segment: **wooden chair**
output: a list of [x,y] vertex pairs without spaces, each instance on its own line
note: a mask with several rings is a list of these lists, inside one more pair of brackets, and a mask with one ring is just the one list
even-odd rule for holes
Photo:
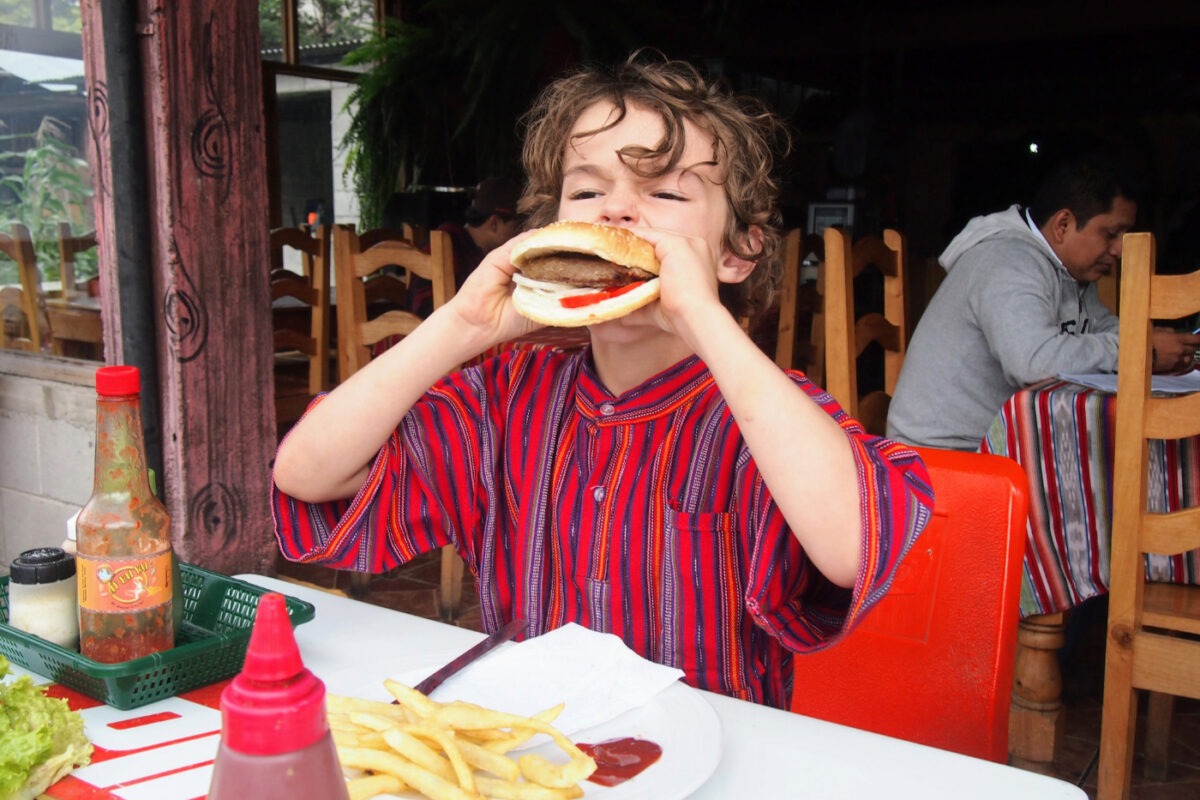
[[[315,237],[299,227],[276,228],[270,232],[271,263],[270,284],[274,318],[275,394],[276,424],[282,434],[301,417],[314,396],[331,388],[330,261],[331,242],[329,225],[317,226]],[[286,249],[300,252],[304,275],[282,268]],[[293,305],[303,310],[307,319],[298,328],[285,321]]]
[[1028,501],[1027,478],[1014,461],[995,455],[919,448],[929,470],[935,499],[931,520],[901,564],[889,592],[844,639],[823,650],[794,657],[794,684],[791,711],[1001,763],[1007,761],[1009,711],[1013,676]]
[[[850,415],[860,420],[868,431],[882,435],[886,432],[887,410],[899,376],[910,332],[907,322],[905,287],[906,247],[904,237],[895,230],[885,230],[882,239],[869,235],[853,243],[848,233],[836,228],[826,228],[824,233],[825,247],[824,279],[825,365],[825,387]],[[883,275],[883,311],[855,316],[854,282],[869,266],[873,266]],[[860,397],[858,385],[858,359],[872,342],[878,342],[884,353],[883,387]]]
[[1177,320],[1200,311],[1200,270],[1184,275],[1155,275],[1155,241],[1150,232],[1124,235],[1121,283],[1121,315],[1114,455],[1113,527],[1110,557],[1110,587],[1098,791],[1099,799],[1129,798],[1139,690],[1151,691],[1145,745],[1147,769],[1165,764],[1172,702],[1168,696],[1200,697],[1200,587],[1146,581],[1146,555],[1178,555],[1200,548],[1200,506],[1167,513],[1153,510],[1147,490],[1150,440],[1200,436],[1200,393],[1178,396],[1150,395],[1153,321]]
[[50,340],[50,325],[41,284],[41,279],[30,233],[27,227],[19,223],[13,223],[10,234],[0,233],[0,251],[16,262],[21,284],[20,293],[6,289],[6,306],[3,329],[3,347],[36,352],[49,350]]
[[[773,346],[773,359],[781,369],[801,368],[818,385],[824,380],[824,332],[821,312],[820,277],[817,286],[806,285],[802,280],[801,267],[806,254],[816,252],[823,261],[824,243],[822,237],[811,234],[805,235],[801,229],[796,228],[789,231],[784,238],[782,272],[777,298],[771,309],[759,319],[743,318],[741,322],[743,328],[749,335],[761,339],[760,344],[770,353]],[[808,328],[807,342],[797,334],[803,328]],[[769,324],[770,331],[763,330]]]
[[73,234],[70,224],[66,222],[59,222],[57,228],[60,263],[61,295],[64,299],[69,299],[77,289],[75,263],[78,254],[96,247],[98,243],[95,230],[77,236]]
[[[455,293],[453,252],[449,233],[436,230],[429,232],[429,253],[424,252],[410,240],[397,236],[395,231],[369,231],[359,235],[352,225],[337,225],[333,230],[338,293],[338,354],[341,379],[345,380],[367,364],[373,356],[373,349],[384,342],[408,335],[422,323],[421,318],[402,308],[391,308],[376,316],[370,316],[368,296],[377,296],[387,287],[399,288],[405,281],[397,274],[388,273],[387,268],[399,268],[431,281],[434,308],[440,307]],[[452,619],[457,613],[461,602],[463,562],[451,546],[442,548],[440,599],[442,617]],[[370,576],[365,573],[353,573],[351,593],[361,596],[368,591]]]
[[[452,246],[449,235],[442,231],[431,231],[429,252],[425,253],[409,240],[401,237],[394,231],[378,230],[357,234],[351,225],[339,225],[334,228],[334,246],[339,292],[338,355],[341,380],[355,373],[371,360],[373,347],[386,339],[406,336],[420,324],[421,318],[400,307],[388,309],[373,317],[369,307],[373,301],[389,295],[402,303],[407,274],[416,274],[432,283],[434,308],[445,303],[455,292]],[[387,268],[404,269],[390,272]]]
[[51,352],[57,355],[103,361],[103,325],[98,303],[86,297],[86,291],[81,292],[78,287],[75,267],[77,255],[98,246],[95,230],[74,236],[69,223],[60,222],[57,227],[61,289],[57,294],[46,298],[46,311],[51,332],[50,341]]

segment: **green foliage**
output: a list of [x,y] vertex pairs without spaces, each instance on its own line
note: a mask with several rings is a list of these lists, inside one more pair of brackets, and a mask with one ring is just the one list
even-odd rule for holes
[[360,217],[363,229],[377,226],[390,195],[405,184],[405,175],[418,181],[433,146],[434,137],[444,114],[445,78],[449,66],[430,30],[389,19],[383,36],[377,35],[347,56],[344,62],[350,66],[369,64],[375,66],[362,73],[347,103],[354,114],[342,144],[347,150],[346,172],[351,174],[360,204]]
[[[298,2],[299,41],[306,45],[356,41],[362,38],[363,31],[370,28],[373,23],[374,0],[310,0],[306,2]],[[259,0],[259,24],[263,50],[279,50],[283,47],[281,0]]]
[[[45,280],[58,280],[57,223],[69,220],[77,232],[92,228],[91,181],[89,165],[69,142],[69,129],[62,121],[46,115],[33,137],[33,145],[27,149],[0,152],[0,230],[8,231],[14,222],[22,223],[29,229]],[[77,255],[76,280],[83,280],[97,273],[95,251]],[[16,265],[6,259],[0,262],[0,284],[17,282]],[[6,143],[15,145],[30,138],[28,134],[0,135],[0,146]]]
[[[382,31],[344,59],[348,66],[367,66],[347,104],[353,120],[342,143],[348,154],[346,173],[351,175],[359,199],[362,227],[378,226],[385,203],[393,192],[430,182],[468,183],[491,174],[513,174],[519,158],[517,122],[543,84],[579,61],[614,61],[625,57],[634,47],[647,43],[643,32],[667,23],[651,4],[619,0],[604,4],[553,2],[542,0],[428,0],[415,11],[412,23],[389,20]],[[638,20],[636,30],[627,20]]]

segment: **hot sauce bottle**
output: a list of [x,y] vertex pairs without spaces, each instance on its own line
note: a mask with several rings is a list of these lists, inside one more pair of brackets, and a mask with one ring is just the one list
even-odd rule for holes
[[173,598],[173,563],[168,512],[149,487],[140,406],[140,375],[136,366],[101,367],[96,373],[97,413],[94,492],[78,516],[76,550],[81,654],[103,663],[121,662],[171,648],[174,643]]

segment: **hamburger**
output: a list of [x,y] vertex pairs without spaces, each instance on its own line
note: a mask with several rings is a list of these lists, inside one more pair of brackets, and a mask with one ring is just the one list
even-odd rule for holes
[[510,255],[512,263],[520,271],[512,278],[517,285],[511,298],[518,313],[544,325],[563,327],[584,326],[621,317],[655,300],[659,295],[659,265],[653,245],[624,228],[581,222],[563,221],[538,229],[514,247]]

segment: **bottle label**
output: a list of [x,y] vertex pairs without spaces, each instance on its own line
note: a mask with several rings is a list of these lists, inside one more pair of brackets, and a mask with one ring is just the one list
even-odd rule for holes
[[104,613],[122,613],[155,608],[172,599],[172,552],[168,549],[159,554],[144,557],[122,558],[76,555],[79,601],[80,607],[88,611]]

